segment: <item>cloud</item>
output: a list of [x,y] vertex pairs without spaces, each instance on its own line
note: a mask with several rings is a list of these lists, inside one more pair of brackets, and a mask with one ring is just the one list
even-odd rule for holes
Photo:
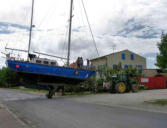
[[[147,57],[148,61],[148,68],[155,68],[154,63],[156,63],[156,53],[158,53],[157,42],[161,41],[160,40],[160,36],[162,31],[167,32],[167,26],[166,22],[167,16],[166,14],[167,10],[167,0],[125,0],[127,1],[119,0],[116,1],[112,0],[90,0],[84,0],[89,19],[96,42],[100,55],[104,55],[113,52],[113,47],[116,46],[115,52],[121,50],[128,49],[141,55]],[[33,29],[31,51],[35,51],[47,53],[65,57],[67,56],[68,25],[69,15],[69,6],[70,0],[46,0],[48,1],[35,0],[34,17],[33,24],[36,26]],[[8,43],[8,47],[24,49],[26,50],[28,45],[28,33],[30,21],[31,7],[31,0],[6,0],[1,2],[0,9],[0,50],[5,52],[4,48]],[[85,58],[92,58],[97,57],[96,49],[92,41],[91,35],[88,26],[80,0],[74,1],[73,23],[71,49],[71,56],[72,60],[76,59],[78,56],[82,56]],[[0,61],[1,65],[4,65],[4,60]],[[27,55],[22,52],[22,56],[24,57]],[[152,56],[149,54],[155,54]],[[16,51],[16,55],[18,54]]]
[[159,67],[155,66],[156,62],[156,57],[158,53],[153,53],[155,52],[151,53],[153,52],[144,54],[142,55],[147,58],[147,66],[153,68],[157,68]]
[[139,22],[137,22],[135,18],[131,18],[133,19],[129,19],[125,24],[123,29],[116,34],[117,35],[125,37],[134,37],[148,39],[155,38],[159,37],[161,32],[163,31],[161,30],[159,30],[154,28],[150,25],[151,26],[147,26]]
[[29,27],[27,26],[25,26],[17,24],[10,23],[4,22],[0,22],[0,34],[10,34],[15,33],[17,29],[21,30],[19,29],[29,31]]

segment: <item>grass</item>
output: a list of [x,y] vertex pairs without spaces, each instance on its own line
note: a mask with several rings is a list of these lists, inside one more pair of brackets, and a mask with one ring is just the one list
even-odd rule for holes
[[[100,93],[95,93],[90,91],[87,91],[83,92],[66,92],[64,93],[66,97],[67,96],[73,96],[78,95],[79,96],[86,95],[99,94],[105,94],[108,92],[100,92],[102,93],[98,92]],[[45,94],[48,93],[48,90],[42,90],[36,89],[26,88],[22,88],[14,87],[16,88],[11,88],[9,89],[15,90],[27,92],[34,93],[41,93]],[[59,92],[56,93],[59,94]]]
[[[30,93],[44,94],[48,93],[48,90],[41,90],[37,89],[25,88],[16,87],[12,88],[6,88],[9,89],[14,90],[27,92]],[[85,95],[100,94],[107,94],[110,92],[95,92],[97,93],[89,91],[84,91],[86,92],[66,92],[64,93],[66,97],[67,96],[80,96]],[[56,96],[58,94],[59,96],[60,92],[57,92]]]
[[71,92],[73,93],[69,92],[65,92],[65,95],[86,95],[97,94],[90,91],[86,91],[84,92]]
[[47,93],[49,91],[45,90],[34,89],[28,88],[9,88],[15,90],[28,92],[39,93]]
[[158,105],[162,105],[163,106],[167,105],[167,99],[159,99],[155,100],[145,101],[147,103]]

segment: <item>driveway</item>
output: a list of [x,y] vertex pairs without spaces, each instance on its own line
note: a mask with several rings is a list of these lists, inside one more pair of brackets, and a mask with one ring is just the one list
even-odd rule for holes
[[127,108],[141,110],[154,112],[158,112],[167,113],[167,106],[155,105],[149,104],[144,101],[146,101],[158,99],[167,99],[167,89],[160,89],[158,90],[150,90],[140,91],[137,93],[133,93],[115,94],[105,94],[91,95],[80,97],[74,97],[74,99],[78,102],[96,104],[110,106],[115,106],[125,108]]

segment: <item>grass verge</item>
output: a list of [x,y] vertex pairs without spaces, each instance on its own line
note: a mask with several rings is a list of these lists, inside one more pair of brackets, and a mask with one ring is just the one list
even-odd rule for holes
[[147,103],[151,104],[160,105],[164,106],[167,105],[167,99],[159,99],[155,100],[145,101]]
[[15,90],[28,92],[39,93],[47,93],[49,91],[45,90],[34,89],[28,88],[11,88],[9,89]]
[[[32,93],[44,94],[48,93],[48,90],[41,90],[37,89],[25,88],[21,88],[15,87],[17,88],[11,88],[9,89],[15,90],[27,92]],[[107,94],[107,92],[99,92],[97,93],[89,91],[84,91],[86,92],[66,92],[64,93],[66,97],[67,96],[73,96],[77,95],[80,96],[85,95],[100,94]],[[56,95],[60,95],[60,92],[57,92]]]

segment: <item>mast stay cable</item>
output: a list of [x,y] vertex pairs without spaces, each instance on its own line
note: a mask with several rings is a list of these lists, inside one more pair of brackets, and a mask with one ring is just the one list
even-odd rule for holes
[[88,24],[91,34],[95,48],[96,48],[96,51],[99,57],[99,54],[96,43],[94,37],[90,24],[86,10],[83,0],[81,0],[83,7],[86,17]]

